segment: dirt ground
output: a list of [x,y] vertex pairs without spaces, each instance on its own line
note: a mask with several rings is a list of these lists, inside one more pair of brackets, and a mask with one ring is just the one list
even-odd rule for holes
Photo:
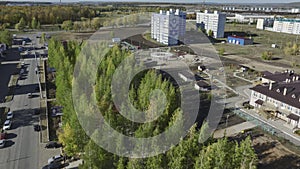
[[273,139],[271,137],[262,134],[257,137],[253,137],[253,146],[258,156],[259,161],[258,168],[261,169],[299,169],[300,167],[300,155],[293,152],[288,149],[284,146],[278,141]]
[[145,39],[141,34],[137,34],[139,35],[136,35],[129,37],[124,40],[125,41],[131,44],[136,46],[140,46],[141,49],[155,48],[162,47],[165,45],[161,45],[157,43],[155,43]]

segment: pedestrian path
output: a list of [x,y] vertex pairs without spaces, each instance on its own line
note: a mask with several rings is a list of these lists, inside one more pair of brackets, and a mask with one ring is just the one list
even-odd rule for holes
[[257,126],[257,125],[249,121],[248,121],[232,126],[222,129],[215,131],[213,137],[216,138],[221,138],[225,136],[234,136],[242,132],[243,131],[250,129],[251,129]]

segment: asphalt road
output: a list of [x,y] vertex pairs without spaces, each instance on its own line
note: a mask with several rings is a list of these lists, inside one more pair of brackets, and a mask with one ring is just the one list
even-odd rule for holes
[[19,61],[20,57],[19,52],[15,49],[8,49],[8,50],[4,56],[5,57],[1,57],[0,55],[0,61],[2,62],[0,65],[0,71],[1,75],[0,82],[0,104],[3,100],[4,102],[5,97],[8,93],[9,90],[8,85],[9,82],[12,74],[17,71],[17,63],[13,62],[14,61]]
[[22,79],[17,82],[21,86],[15,90],[15,94],[13,100],[10,105],[11,111],[14,111],[14,116],[11,130],[8,130],[8,136],[5,147],[2,149],[0,149],[0,169],[33,169],[38,168],[39,164],[39,133],[34,131],[33,126],[34,124],[38,124],[39,120],[38,116],[32,114],[35,109],[39,108],[39,103],[40,101],[38,93],[35,93],[35,97],[29,99],[26,93],[34,91],[37,85],[38,81],[37,76],[35,73],[36,62],[35,59],[28,59],[24,61],[26,62],[25,71]]

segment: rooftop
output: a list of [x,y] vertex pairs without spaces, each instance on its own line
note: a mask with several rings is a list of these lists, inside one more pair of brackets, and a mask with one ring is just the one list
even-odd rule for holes
[[276,72],[273,74],[268,72],[264,72],[263,74],[263,78],[271,80],[277,82],[286,82],[287,80],[292,81],[298,81],[300,76],[299,74],[296,74],[292,71],[288,71],[288,70],[282,73]]
[[300,18],[290,19],[292,18],[279,18],[275,19],[275,21],[288,22],[300,22]]
[[234,38],[248,40],[252,40],[249,38],[244,37],[240,36],[236,36],[235,35],[231,36],[228,36],[228,38]]
[[249,89],[260,93],[277,100],[292,106],[300,109],[300,81],[297,81],[293,82],[288,82],[290,83],[283,82],[275,83],[271,83],[268,85],[258,85]]

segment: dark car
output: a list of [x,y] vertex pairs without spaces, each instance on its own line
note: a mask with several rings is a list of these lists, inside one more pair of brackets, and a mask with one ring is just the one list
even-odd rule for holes
[[60,143],[54,142],[50,142],[46,144],[45,148],[60,148],[62,145]]
[[40,110],[39,109],[35,109],[34,111],[34,115],[39,115],[40,114]]
[[41,126],[39,125],[34,125],[34,131],[38,131],[37,132],[41,131]]

